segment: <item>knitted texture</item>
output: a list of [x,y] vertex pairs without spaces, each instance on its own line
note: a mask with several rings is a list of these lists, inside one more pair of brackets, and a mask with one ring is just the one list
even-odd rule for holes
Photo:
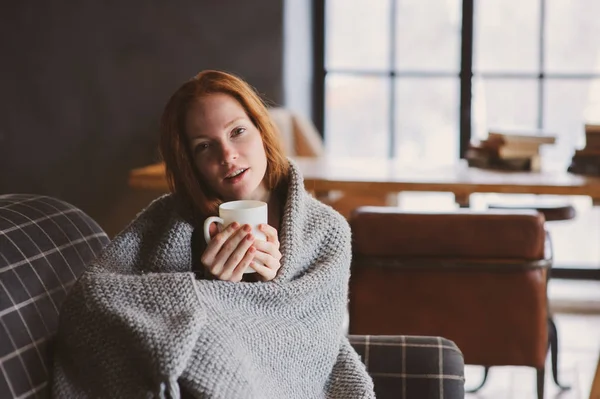
[[120,233],[76,283],[62,307],[55,349],[53,391],[54,397],[133,398],[179,398],[183,391],[197,398],[374,398],[373,383],[360,359],[344,335],[342,326],[346,307],[351,252],[349,227],[343,216],[308,195],[296,166],[291,162],[288,194],[279,234],[282,267],[274,280],[267,282],[229,282],[217,280],[196,280],[191,270],[191,240],[193,227],[177,214],[173,197],[169,195],[157,199]]

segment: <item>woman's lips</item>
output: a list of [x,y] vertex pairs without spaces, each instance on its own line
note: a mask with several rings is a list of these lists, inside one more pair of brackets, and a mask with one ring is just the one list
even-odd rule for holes
[[248,172],[249,168],[245,168],[242,172],[232,177],[227,177],[223,180],[229,183],[234,184],[242,180],[246,174]]

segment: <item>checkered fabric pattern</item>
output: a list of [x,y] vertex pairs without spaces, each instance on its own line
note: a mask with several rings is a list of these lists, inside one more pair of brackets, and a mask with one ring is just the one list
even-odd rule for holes
[[352,345],[361,357],[374,381],[376,395],[378,399],[394,398],[399,399],[425,399],[464,398],[464,362],[462,354],[456,345],[452,341],[439,337],[409,336],[386,336],[352,335],[349,338]]
[[25,194],[0,195],[0,398],[24,398],[45,397],[49,395],[48,378],[51,367],[50,344],[57,327],[59,308],[69,289],[91,259],[110,241],[98,224],[82,211],[67,203],[50,197]]

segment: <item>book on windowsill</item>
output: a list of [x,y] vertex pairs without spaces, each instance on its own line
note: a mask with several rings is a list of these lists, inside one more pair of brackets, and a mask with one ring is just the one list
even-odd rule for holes
[[516,146],[508,144],[498,148],[498,154],[500,158],[505,159],[524,158],[528,158],[532,157],[539,156],[539,145]]
[[585,123],[584,126],[584,130],[586,134],[595,134],[600,135],[600,124],[590,123]]
[[585,124],[585,138],[586,140],[585,149],[600,150],[600,125],[592,124]]
[[470,144],[465,154],[465,158],[469,166],[478,168],[499,170],[522,171],[539,171],[541,166],[539,154],[528,154],[524,156],[503,157],[499,155],[502,148],[495,148],[488,143],[484,142]]
[[586,143],[584,148],[585,150],[594,151],[600,151],[600,134],[598,137],[593,139],[588,139],[586,136]]
[[489,157],[488,163],[491,167],[509,170],[541,171],[540,147],[543,145],[555,144],[556,140],[556,136],[546,131],[540,130],[534,130],[519,128],[494,128],[489,130],[487,139],[480,141],[476,146],[487,148],[494,151],[494,155]]
[[476,145],[480,148],[486,149],[500,157],[505,159],[516,158],[521,158],[539,155],[540,143],[530,142],[517,143],[511,142],[506,143],[502,140],[497,138],[489,138],[484,140],[479,141]]
[[576,150],[572,158],[568,171],[572,173],[585,175],[600,176],[600,150],[594,147],[590,147],[588,142],[583,149]]
[[585,145],[585,149],[600,150],[600,124],[586,123],[584,125]]
[[592,176],[600,176],[600,163],[594,164],[596,163],[589,163],[580,161],[582,160],[577,160],[573,159],[570,165],[567,170],[571,173]]
[[586,159],[590,161],[600,162],[600,150],[591,149],[586,146],[584,149],[576,150],[573,157],[575,159]]
[[530,145],[553,144],[556,142],[556,136],[545,131],[541,130],[510,129],[509,129],[491,129],[488,133],[488,139],[500,141],[507,145],[512,145],[516,146],[523,145]]

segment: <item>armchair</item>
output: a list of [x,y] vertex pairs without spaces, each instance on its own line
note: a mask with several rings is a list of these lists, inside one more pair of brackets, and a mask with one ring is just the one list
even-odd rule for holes
[[[99,254],[109,239],[98,224],[75,206],[51,197],[26,194],[0,195],[0,398],[48,397],[49,393],[49,375],[52,365],[50,345],[57,328],[58,311],[66,293],[90,261]],[[374,379],[379,398],[463,398],[463,356],[452,342],[441,338],[397,336],[350,336],[350,341],[362,357]]]
[[[350,222],[353,233],[353,266],[350,284],[350,334],[406,334],[443,336],[455,342],[464,354],[465,364],[485,366],[484,383],[490,366],[512,365],[536,367],[538,396],[543,399],[545,362],[550,342],[556,343],[556,330],[548,311],[547,278],[551,261],[549,238],[545,232],[543,215],[534,211],[493,211],[477,212],[465,209],[443,213],[412,213],[389,207],[360,207],[353,213]],[[553,355],[553,371],[556,382],[556,351]]]
[[59,308],[69,289],[84,269],[87,263],[93,259],[110,240],[96,222],[80,210],[64,202],[51,197],[23,194],[0,195],[0,397],[5,398],[49,397],[49,373],[52,367],[51,340],[57,329]]

